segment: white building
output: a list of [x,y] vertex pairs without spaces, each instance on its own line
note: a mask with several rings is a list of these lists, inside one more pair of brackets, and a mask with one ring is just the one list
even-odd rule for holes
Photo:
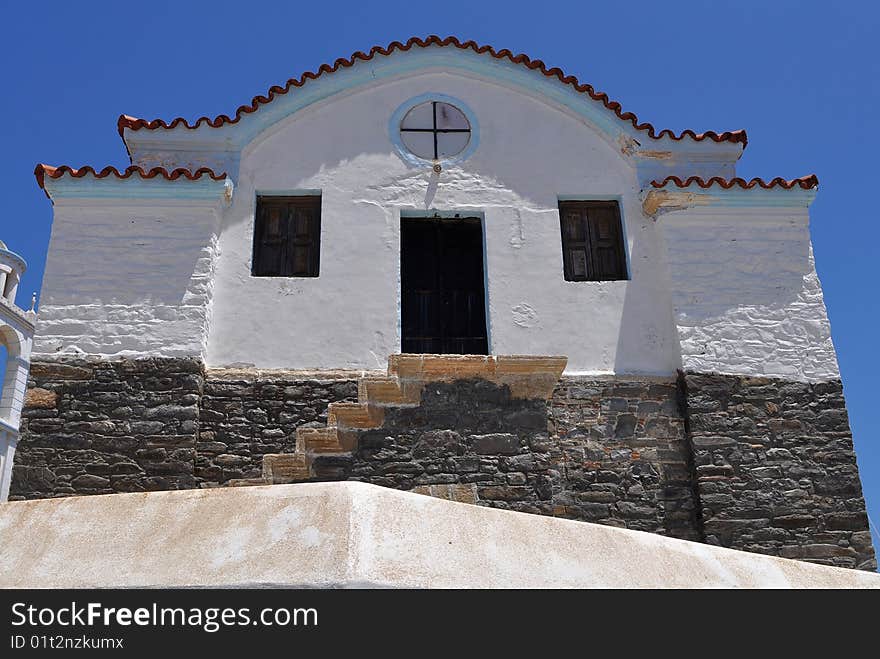
[[[23,435],[12,495],[21,498],[299,480],[355,480],[446,495],[486,505],[598,521],[734,547],[867,569],[875,565],[830,328],[813,260],[808,209],[818,189],[816,177],[746,181],[735,176],[746,133],[657,130],[586,84],[526,56],[432,36],[355,54],[271,89],[230,116],[165,122],[121,116],[117,126],[133,163],[126,170],[38,166],[34,173],[55,208],[34,351],[32,407],[40,410]],[[399,353],[492,355],[488,358],[402,357]],[[503,390],[473,403],[493,387],[468,390],[475,378]],[[489,419],[479,415],[496,404],[508,407]],[[441,380],[457,390],[426,386]]]
[[0,501],[6,501],[10,487],[14,454],[19,441],[19,427],[25,395],[34,328],[35,315],[32,306],[30,311],[26,311],[15,304],[21,276],[26,271],[26,264],[22,257],[11,251],[0,240],[0,343],[6,350],[6,360],[0,397]]
[[[201,355],[211,365],[249,364],[258,367],[374,369],[402,347],[402,326],[401,227],[417,218],[461,216],[479,220],[487,349],[495,354],[566,354],[569,373],[674,373],[678,367],[811,379],[838,376],[830,332],[810,251],[807,209],[817,191],[815,178],[755,185],[734,179],[736,163],[747,143],[743,132],[674,135],[643,124],[591,88],[535,63],[461,45],[433,43],[426,47],[379,49],[291,83],[238,110],[234,119],[152,122],[121,117],[119,127],[134,166],[121,175],[109,170],[40,169],[39,175],[56,208],[35,353],[48,356],[72,346],[94,355]],[[257,203],[262,196],[320,196],[320,271],[317,277],[252,277]],[[626,265],[619,281],[565,281],[559,204],[571,200],[612,202],[618,208]],[[461,111],[452,120],[470,129],[434,161],[433,145],[411,149],[400,124],[409,111],[413,125],[432,127],[431,102],[445,103]],[[724,286],[710,296],[700,294],[709,283]]]

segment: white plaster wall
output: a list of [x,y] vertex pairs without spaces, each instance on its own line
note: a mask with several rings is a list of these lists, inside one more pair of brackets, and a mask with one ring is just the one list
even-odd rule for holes
[[33,325],[34,315],[30,312],[26,312],[4,300],[0,300],[0,343],[7,348],[5,372],[0,373],[0,421],[9,425],[10,430],[17,431],[24,402],[33,343],[34,330]]
[[[214,312],[207,351],[209,365],[252,364],[259,367],[320,368],[384,368],[388,354],[399,352],[399,228],[401,211],[432,210],[483,214],[487,257],[490,348],[496,354],[567,354],[570,372],[671,373],[678,364],[668,280],[656,224],[641,213],[635,172],[614,144],[575,117],[520,92],[458,74],[425,72],[312,105],[264,132],[242,154],[233,205],[225,212],[216,280]],[[316,189],[323,191],[320,278],[283,279],[250,277],[255,197],[258,192],[288,193]],[[468,160],[433,177],[428,168],[411,168],[396,155],[388,137],[388,118],[406,99],[429,92],[451,95],[464,101],[478,117],[480,146]],[[620,198],[631,268],[631,282],[564,282],[557,202],[561,194],[589,199]]]
[[807,209],[739,208],[707,210],[704,206],[661,215],[658,222],[663,228],[669,259],[677,330],[685,369],[701,372],[777,377],[806,381],[821,381],[840,377],[821,287],[814,265]]
[[204,354],[217,248],[218,214],[210,202],[156,200],[158,199],[56,200],[53,224],[42,290],[34,354],[41,356],[70,352],[104,356],[183,356]]
[[7,500],[11,481],[13,460],[18,441],[21,413],[24,403],[33,342],[33,327],[34,313],[25,312],[5,299],[0,299],[0,342],[6,349],[6,363],[0,384],[0,503]]
[[0,502],[7,502],[12,478],[12,471],[14,456],[18,442],[18,431],[4,427],[3,421],[0,421]]

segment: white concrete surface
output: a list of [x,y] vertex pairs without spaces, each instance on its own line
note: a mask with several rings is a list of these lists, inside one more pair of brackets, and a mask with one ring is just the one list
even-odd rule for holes
[[360,483],[344,482],[93,496],[0,504],[0,588],[150,587],[295,587],[442,587],[465,588],[880,588],[880,575],[718,548],[636,531],[462,504]]

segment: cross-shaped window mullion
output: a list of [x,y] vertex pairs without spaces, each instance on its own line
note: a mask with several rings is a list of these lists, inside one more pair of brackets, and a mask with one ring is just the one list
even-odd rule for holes
[[444,133],[471,133],[471,128],[438,128],[437,123],[437,101],[431,101],[432,109],[432,127],[428,128],[400,128],[400,132],[419,133],[431,133],[433,140],[433,156],[435,161],[439,159],[439,153],[438,134]]

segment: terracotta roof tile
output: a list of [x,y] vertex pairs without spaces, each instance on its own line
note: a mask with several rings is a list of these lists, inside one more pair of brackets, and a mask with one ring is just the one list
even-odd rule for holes
[[272,86],[265,95],[255,96],[249,105],[242,105],[235,112],[233,118],[223,114],[213,118],[202,116],[192,124],[182,117],[177,117],[168,122],[161,119],[147,120],[121,115],[118,120],[118,129],[121,137],[125,128],[133,130],[183,127],[196,130],[203,123],[212,127],[238,123],[243,115],[256,112],[260,106],[270,103],[273,99],[322,76],[353,65],[358,61],[368,61],[377,55],[388,55],[396,51],[407,51],[414,47],[451,46],[481,54],[488,54],[497,59],[506,59],[514,63],[538,70],[547,77],[554,78],[601,103],[622,120],[630,122],[636,130],[645,131],[650,138],[657,139],[668,137],[674,140],[681,140],[687,137],[697,141],[708,139],[717,142],[743,143],[743,149],[747,144],[747,136],[744,130],[730,131],[719,133],[708,131],[700,133],[687,129],[677,135],[669,129],[657,131],[651,123],[640,123],[635,113],[623,111],[619,102],[611,100],[606,93],[596,91],[591,85],[581,83],[573,76],[567,75],[559,68],[549,68],[540,60],[530,58],[524,54],[514,54],[508,49],[496,50],[492,46],[479,45],[473,41],[462,41],[452,36],[441,38],[433,34],[426,38],[412,37],[404,43],[395,41],[385,47],[375,46],[366,53],[359,51],[347,59],[337,59],[332,65],[322,64],[316,72],[305,72],[298,78],[291,78],[282,86]]
[[806,176],[791,180],[787,180],[780,177],[773,178],[769,182],[759,178],[754,178],[749,181],[738,177],[730,179],[726,179],[719,177],[713,177],[706,180],[696,176],[692,176],[684,180],[676,176],[669,176],[661,181],[655,180],[651,182],[653,188],[663,188],[670,184],[681,189],[694,185],[704,189],[717,185],[727,189],[737,186],[743,189],[751,189],[757,187],[768,189],[779,187],[786,189],[791,189],[797,186],[803,189],[810,189],[818,186],[818,177],[814,174]]
[[209,168],[202,167],[194,171],[183,168],[178,168],[171,171],[161,167],[156,167],[146,170],[138,166],[131,165],[121,172],[114,167],[108,166],[98,171],[89,165],[79,168],[72,168],[66,165],[56,167],[39,163],[33,171],[40,187],[44,189],[45,177],[57,179],[66,174],[76,178],[81,178],[91,173],[95,178],[104,178],[112,176],[118,179],[127,179],[136,174],[145,179],[160,177],[170,181],[176,180],[182,177],[189,180],[196,180],[206,175],[215,180],[222,180],[228,176],[224,173],[217,174]]

